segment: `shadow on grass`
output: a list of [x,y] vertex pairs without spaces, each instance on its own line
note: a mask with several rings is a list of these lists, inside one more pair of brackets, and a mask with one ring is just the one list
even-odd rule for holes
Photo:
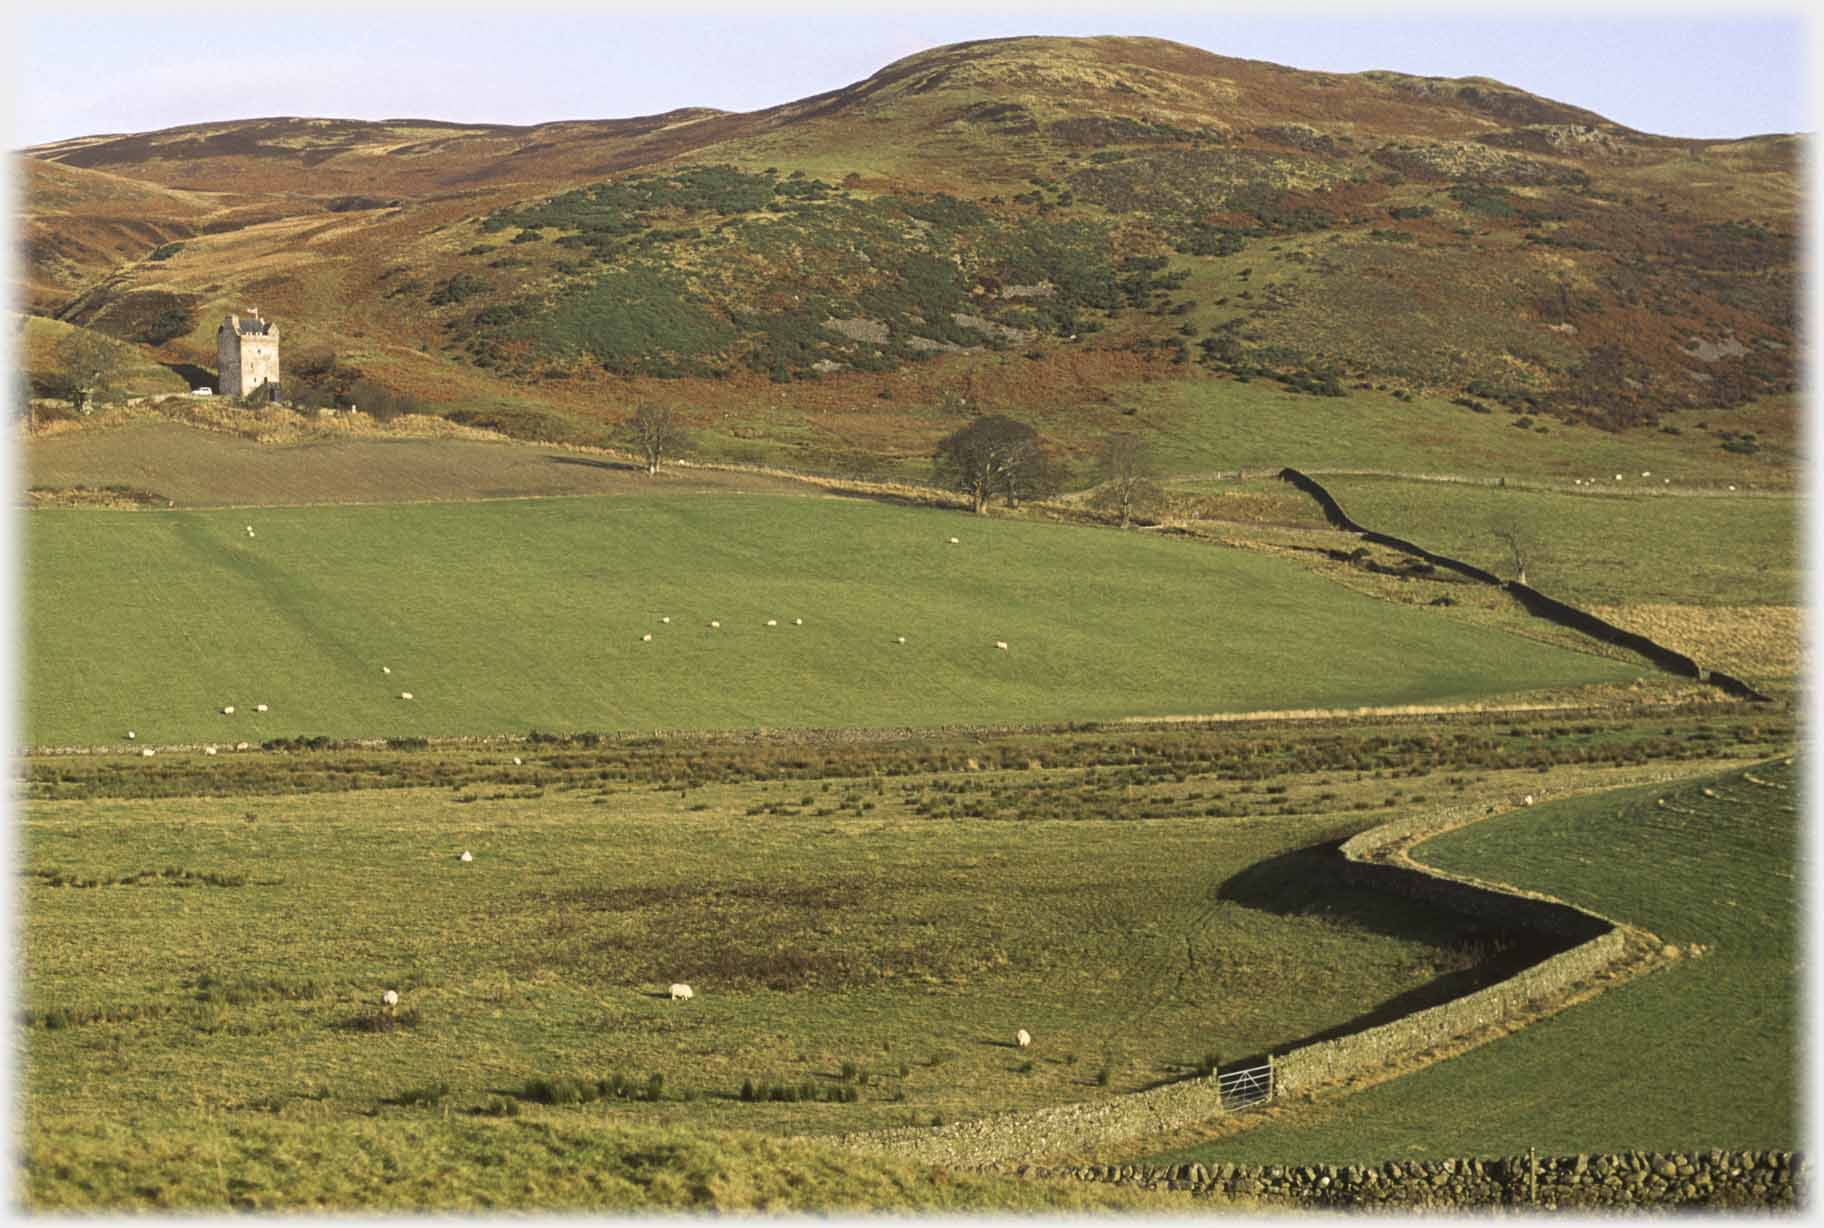
[[206,387],[214,391],[219,391],[215,373],[191,363],[161,363],[160,365],[186,380],[191,389]]
[[[1575,945],[1591,936],[1564,937],[1536,929],[1492,926],[1446,909],[1349,882],[1339,841],[1329,841],[1260,861],[1226,880],[1216,891],[1219,899],[1280,916],[1310,916],[1438,949],[1439,964],[1472,962],[1431,979],[1341,1023],[1273,1047],[1269,1052],[1276,1056],[1304,1046],[1363,1031],[1487,988]],[[1225,1072],[1266,1061],[1266,1053],[1222,1064]]]
[[569,465],[606,470],[615,472],[644,474],[646,470],[643,466],[621,461],[583,457],[579,456],[553,455],[548,454],[545,458],[549,463]]

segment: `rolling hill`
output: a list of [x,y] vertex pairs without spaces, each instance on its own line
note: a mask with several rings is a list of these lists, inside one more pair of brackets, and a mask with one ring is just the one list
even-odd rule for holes
[[1797,180],[1803,143],[1785,135],[1714,141],[1656,137],[1486,79],[1305,72],[1140,38],[1019,38],[961,44],[913,55],[845,88],[747,115],[692,109],[639,118],[520,127],[274,117],[70,140],[23,151],[27,310],[122,337],[177,370],[213,369],[213,330],[222,313],[254,305],[286,327],[287,364],[330,396],[362,377],[445,410],[465,408],[532,435],[555,418],[599,426],[642,398],[678,405],[718,451],[824,468],[915,459],[978,406],[1051,415],[1046,436],[1068,453],[1164,384],[1194,402],[1242,394],[1414,403],[1431,415],[1486,411],[1619,430],[1652,428],[1676,410],[1727,408],[1795,389]]

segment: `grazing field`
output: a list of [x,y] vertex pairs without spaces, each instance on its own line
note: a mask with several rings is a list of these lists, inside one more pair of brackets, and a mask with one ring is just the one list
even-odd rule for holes
[[27,488],[49,492],[122,485],[183,507],[341,503],[395,503],[539,496],[714,493],[734,490],[803,493],[810,489],[777,479],[707,470],[666,470],[655,480],[631,464],[603,457],[517,443],[454,439],[310,436],[298,442],[275,444],[165,421],[146,421],[116,429],[75,431],[34,441],[25,454]]
[[[1392,810],[1448,795],[1458,805],[1663,770],[1666,762],[1760,750],[1790,728],[1697,710],[1589,723],[1547,717],[1405,722],[1398,734],[1349,726],[1086,733],[884,743],[537,744],[502,750],[33,758],[21,831],[23,1193],[32,1207],[842,1207],[1170,1207],[932,1176],[783,1140],[1118,1095],[1475,986],[1527,952],[1420,906],[1348,886],[1321,849]],[[955,755],[1031,766],[970,771]],[[677,980],[696,990],[688,1003],[667,1000]]]
[[[1341,476],[1325,477],[1322,482],[1356,523],[1511,577],[1511,554],[1496,528],[1508,524],[1520,530],[1529,554],[1528,582],[1558,598],[1578,604],[1669,603],[1703,607],[1794,606],[1798,602],[1802,500],[1784,497],[1681,497],[1652,491],[1653,478],[1638,479],[1638,469],[1627,475],[1642,492],[1632,496],[1591,495]],[[1614,484],[1612,470],[1603,483],[1610,491],[1631,483]]]
[[1590,795],[1504,815],[1420,845],[1414,856],[1447,870],[1550,893],[1577,905],[1641,925],[1686,950],[1688,958],[1506,1038],[1368,1091],[1275,1110],[1250,1129],[1155,1157],[1162,1162],[1349,1163],[1413,1157],[1514,1154],[1534,1146],[1542,1153],[1799,1147],[1800,966],[1798,945],[1800,782],[1791,760],[1778,760],[1708,779]]
[[26,739],[34,745],[121,744],[129,729],[146,745],[250,741],[301,735],[410,737],[588,729],[893,726],[1101,719],[1131,715],[1447,702],[1639,677],[1641,669],[1456,623],[1441,611],[1394,607],[1351,593],[1278,560],[1176,540],[832,499],[679,496],[369,507],[266,508],[255,511],[33,512],[26,531]]

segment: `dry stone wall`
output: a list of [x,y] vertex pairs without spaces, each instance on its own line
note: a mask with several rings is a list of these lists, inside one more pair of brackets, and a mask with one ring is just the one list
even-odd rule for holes
[[1808,1205],[1810,1167],[1801,1152],[1712,1150],[1703,1152],[1593,1154],[1393,1161],[1375,1165],[1234,1165],[998,1167],[991,1170],[1037,1179],[1071,1179],[1186,1191],[1221,1199],[1250,1200],[1308,1208],[1391,1208],[1450,1211],[1502,1206],[1611,1211],[1654,1208],[1796,1209]]

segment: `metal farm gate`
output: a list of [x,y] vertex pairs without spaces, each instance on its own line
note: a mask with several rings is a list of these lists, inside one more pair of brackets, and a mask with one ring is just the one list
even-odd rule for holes
[[1273,1075],[1271,1063],[1222,1073],[1218,1077],[1218,1087],[1222,1105],[1226,1109],[1241,1108],[1271,1100],[1273,1092]]

